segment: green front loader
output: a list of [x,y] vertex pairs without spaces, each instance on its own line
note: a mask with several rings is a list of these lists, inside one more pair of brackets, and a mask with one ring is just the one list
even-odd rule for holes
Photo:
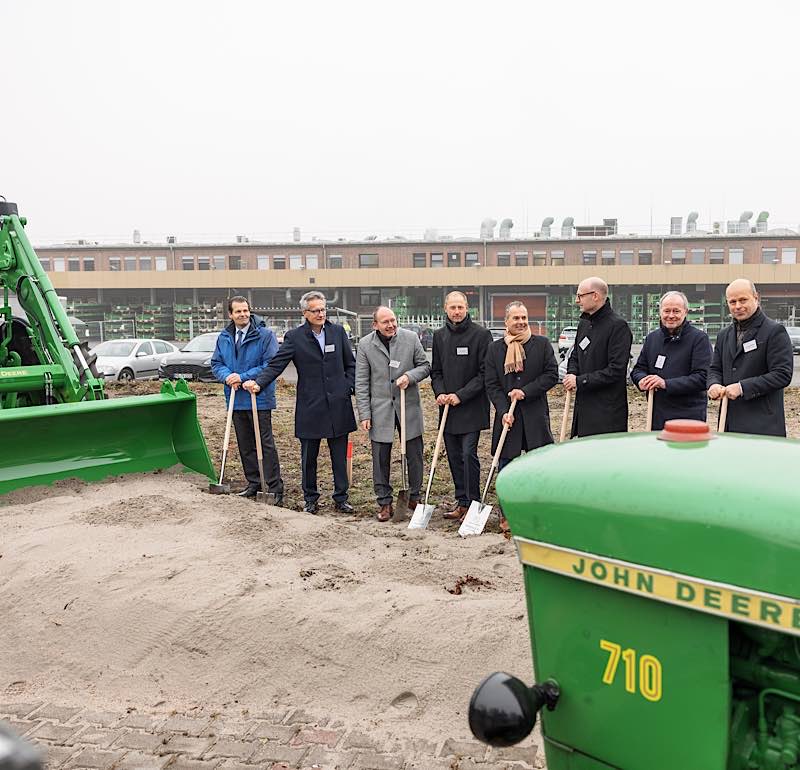
[[[93,480],[124,473],[141,472],[181,465],[214,479],[213,467],[197,420],[196,399],[182,380],[175,387],[165,381],[160,394],[109,400],[86,344],[80,342],[24,231],[25,219],[18,216],[17,205],[0,199],[0,283],[3,293],[0,319],[0,494],[25,486],[49,483],[57,479],[72,477]],[[14,293],[27,318],[14,317],[8,300]]]

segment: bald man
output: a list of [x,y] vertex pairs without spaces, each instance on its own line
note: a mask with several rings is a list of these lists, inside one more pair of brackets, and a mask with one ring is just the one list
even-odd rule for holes
[[708,396],[715,401],[727,394],[729,401],[726,430],[733,432],[777,436],[786,436],[783,390],[791,383],[793,372],[793,355],[791,341],[785,328],[767,317],[760,308],[759,296],[755,286],[749,279],[739,278],[729,284],[726,290],[726,299],[733,322],[718,334],[713,358],[708,377]]
[[570,356],[563,384],[566,390],[573,392],[575,397],[571,437],[581,437],[606,433],[627,431],[628,413],[627,388],[627,372],[632,341],[632,335],[627,322],[614,312],[608,299],[608,286],[600,277],[585,278],[579,285],[576,294],[576,302],[582,311],[572,352]]

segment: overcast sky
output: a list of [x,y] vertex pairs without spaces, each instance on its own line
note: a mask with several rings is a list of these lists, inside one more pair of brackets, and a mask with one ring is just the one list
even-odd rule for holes
[[426,229],[477,237],[482,218],[513,218],[515,236],[538,230],[544,216],[573,216],[578,224],[616,216],[624,233],[664,231],[671,216],[698,210],[702,226],[714,219],[737,219],[742,210],[769,210],[771,225],[799,225],[800,5],[794,2],[484,2],[264,2],[28,0],[3,4],[0,193],[19,204],[34,243],[81,237],[129,240],[135,227],[147,238],[205,239],[240,234],[287,240],[297,225],[305,237],[421,236]]

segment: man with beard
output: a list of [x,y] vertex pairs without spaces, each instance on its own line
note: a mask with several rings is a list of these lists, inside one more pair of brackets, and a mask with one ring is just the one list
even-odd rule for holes
[[433,390],[441,413],[445,405],[449,404],[448,418],[444,430],[444,438],[448,461],[455,488],[456,508],[442,516],[446,519],[462,521],[471,502],[480,499],[480,466],[477,449],[481,431],[489,428],[489,404],[484,385],[484,365],[487,350],[492,341],[491,332],[471,321],[466,295],[459,291],[452,291],[445,298],[446,323],[433,334],[431,379]]
[[631,375],[632,382],[643,392],[653,391],[652,430],[661,430],[667,420],[679,418],[706,421],[707,411],[706,381],[712,353],[711,345],[706,333],[696,328],[687,320],[688,300],[681,291],[668,291],[659,300],[660,328],[648,334]]

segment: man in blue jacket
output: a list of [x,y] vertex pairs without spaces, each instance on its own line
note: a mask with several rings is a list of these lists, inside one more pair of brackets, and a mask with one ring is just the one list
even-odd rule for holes
[[302,482],[306,513],[318,513],[317,462],[321,439],[326,438],[331,459],[334,482],[333,498],[336,510],[347,513],[353,512],[353,506],[348,502],[347,451],[348,434],[356,429],[351,396],[354,390],[355,362],[348,337],[343,327],[326,321],[326,298],[320,291],[309,291],[300,298],[300,307],[306,323],[286,333],[281,348],[266,368],[244,384],[244,389],[258,393],[262,388],[270,387],[291,361],[297,372],[295,434],[301,443]]
[[659,300],[660,328],[648,334],[635,366],[631,373],[632,382],[643,392],[654,391],[652,430],[661,430],[667,420],[679,418],[706,421],[707,413],[706,381],[712,354],[711,343],[706,333],[696,328],[687,320],[688,302],[684,293],[677,291],[668,291]]
[[[212,371],[218,380],[225,383],[225,399],[234,398],[233,422],[247,486],[239,495],[248,498],[255,498],[260,488],[260,477],[250,394],[242,389],[242,383],[255,377],[271,360],[278,350],[277,339],[271,330],[255,324],[252,319],[248,300],[242,296],[233,296],[227,304],[231,323],[220,333],[212,359]],[[259,392],[256,400],[267,491],[275,494],[275,501],[279,506],[283,500],[283,486],[278,455],[272,431],[271,412],[276,407],[275,384]]]

